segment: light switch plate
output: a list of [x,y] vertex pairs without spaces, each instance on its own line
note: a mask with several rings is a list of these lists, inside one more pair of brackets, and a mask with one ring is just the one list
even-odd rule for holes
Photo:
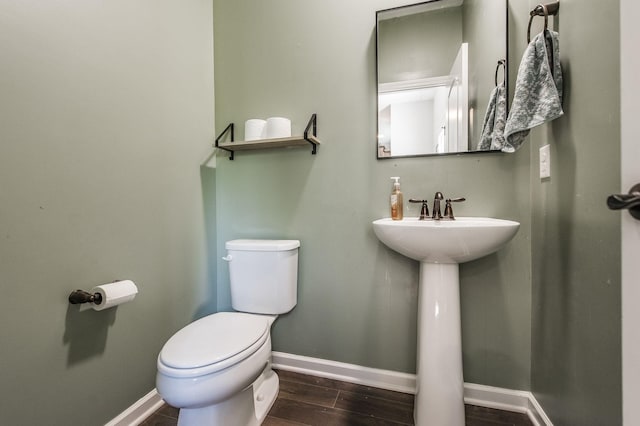
[[550,145],[546,145],[540,148],[540,159],[539,157],[540,165],[540,179],[550,178],[551,174],[550,155]]

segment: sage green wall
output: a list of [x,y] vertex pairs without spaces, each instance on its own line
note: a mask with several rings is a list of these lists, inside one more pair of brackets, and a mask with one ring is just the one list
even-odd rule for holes
[[[560,49],[565,81],[564,116],[550,125],[533,132],[531,137],[532,179],[532,237],[533,268],[532,387],[535,395],[555,425],[621,425],[621,336],[620,277],[620,216],[606,209],[605,197],[619,188],[620,160],[619,0],[608,1],[605,8],[598,0],[562,0],[557,27],[560,34]],[[541,182],[537,175],[538,148],[548,143],[551,148],[551,180]],[[529,7],[537,3],[530,0]],[[588,21],[597,25],[585,25]]]
[[[529,152],[523,149],[514,155],[492,154],[376,160],[375,139],[375,11],[401,5],[401,1],[382,0],[352,3],[340,1],[302,2],[294,0],[229,2],[214,0],[216,128],[220,133],[229,122],[236,122],[240,140],[245,119],[282,115],[292,118],[294,132],[300,135],[311,113],[318,112],[318,136],[323,143],[314,157],[308,148],[238,153],[234,162],[220,155],[216,177],[218,252],[223,253],[224,241],[235,238],[300,238],[299,305],[290,313],[279,318],[273,328],[273,350],[405,372],[415,372],[416,320],[418,264],[384,247],[373,234],[370,221],[388,215],[389,176],[400,176],[405,197],[431,197],[438,189],[450,196],[466,195],[468,201],[456,207],[458,215],[484,215],[518,220],[523,224],[516,238],[501,252],[461,267],[461,287],[465,381],[518,389],[530,389],[530,301]],[[218,260],[218,308],[230,309],[227,265]],[[406,216],[418,215],[418,208],[406,206]]]
[[[0,17],[0,183],[0,296],[2,359],[0,371],[0,423],[8,425],[103,425],[154,388],[157,353],[170,335],[198,315],[215,310],[215,293],[209,283],[208,251],[204,213],[214,209],[214,200],[203,197],[202,185],[215,186],[211,171],[201,174],[199,164],[206,157],[213,130],[212,4],[207,0],[180,2],[163,0],[117,1],[73,0],[62,2],[2,2]],[[72,289],[87,289],[117,279],[133,279],[140,290],[135,301],[110,310],[80,312],[66,301]]]

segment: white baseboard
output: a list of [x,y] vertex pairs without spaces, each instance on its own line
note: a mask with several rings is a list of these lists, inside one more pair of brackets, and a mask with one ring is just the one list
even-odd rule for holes
[[[279,352],[272,352],[272,359],[273,368],[320,377],[327,378],[405,393],[415,394],[416,384],[416,376],[412,374],[366,367],[345,363]],[[554,426],[531,392],[514,390],[470,383],[464,383],[464,399],[467,404],[527,414],[534,426]],[[118,416],[104,426],[137,426],[162,406],[163,401],[155,388]]]
[[106,424],[104,426],[137,426],[143,422],[163,405],[163,401],[155,388],[140,399],[119,415]]
[[[360,384],[389,390],[415,394],[416,384],[416,378],[414,374],[378,369],[321,359],[302,356],[279,352],[272,352],[272,363],[274,368],[289,371],[320,377]],[[534,426],[553,426],[531,392],[507,389],[469,383],[464,383],[464,401],[468,404],[527,414]]]
[[531,392],[514,390],[489,386],[470,383],[464,383],[464,399],[467,404],[527,414],[534,426],[554,426]]
[[339,362],[290,354],[279,352],[272,352],[272,362],[273,368],[332,379],[406,393],[415,393],[416,383],[415,375],[387,370],[377,369]]

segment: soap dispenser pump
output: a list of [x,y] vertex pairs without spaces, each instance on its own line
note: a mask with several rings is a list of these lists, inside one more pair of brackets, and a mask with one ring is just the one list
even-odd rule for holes
[[402,193],[400,189],[399,177],[392,177],[389,179],[394,180],[392,191],[390,197],[390,204],[391,218],[394,220],[403,220],[403,197]]

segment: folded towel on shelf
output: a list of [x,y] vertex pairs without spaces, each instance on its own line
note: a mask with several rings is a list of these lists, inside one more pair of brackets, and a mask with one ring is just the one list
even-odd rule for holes
[[559,46],[558,33],[548,30],[544,30],[533,39],[525,51],[518,72],[513,102],[505,127],[505,143],[501,151],[508,152],[514,152],[520,147],[531,128],[560,117],[563,113],[562,106],[562,72],[559,57]]
[[493,90],[490,95],[489,103],[484,117],[481,138],[477,146],[477,150],[501,150],[504,145],[504,132],[506,121],[506,106],[507,102],[506,95],[506,88],[504,83],[499,83]]

